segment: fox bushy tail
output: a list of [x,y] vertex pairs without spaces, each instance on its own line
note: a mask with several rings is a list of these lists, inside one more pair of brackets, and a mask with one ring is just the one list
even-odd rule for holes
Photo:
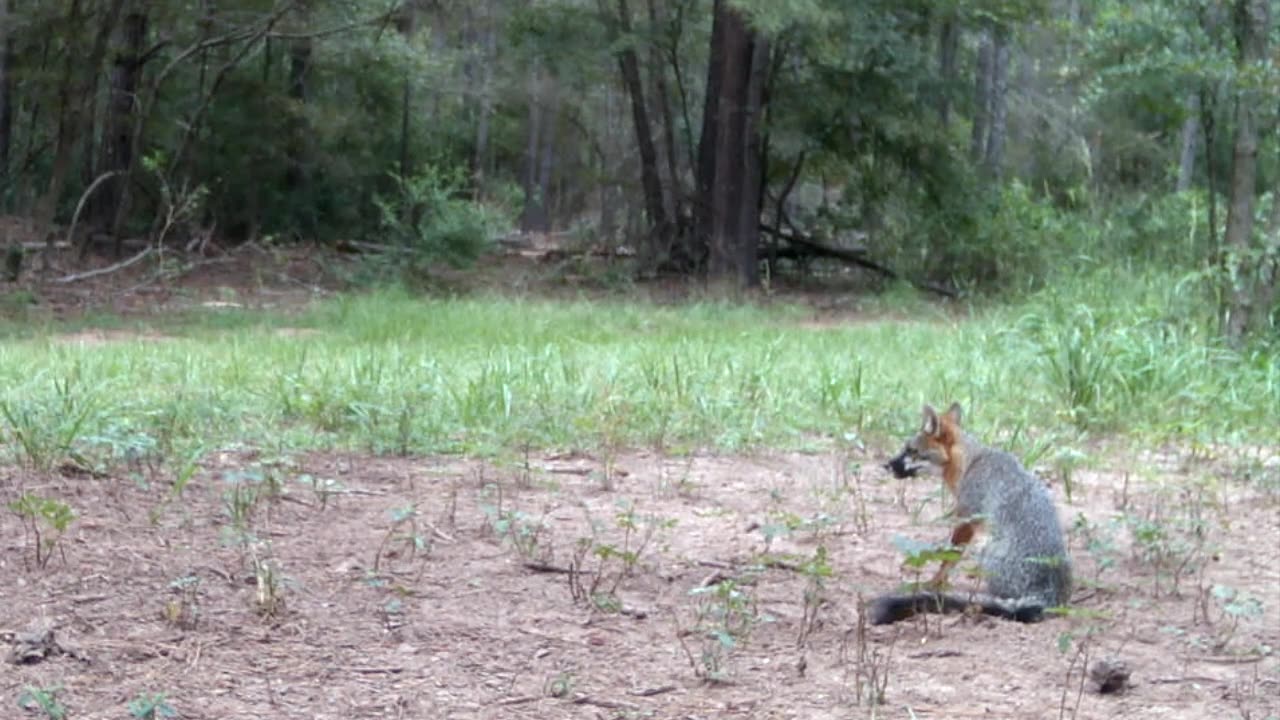
[[873,626],[898,622],[923,613],[958,613],[975,609],[983,614],[1026,623],[1038,622],[1043,619],[1047,605],[1039,599],[1014,599],[1002,598],[980,593],[970,594],[948,593],[933,591],[923,591],[912,593],[887,595],[877,598],[868,608],[869,621]]

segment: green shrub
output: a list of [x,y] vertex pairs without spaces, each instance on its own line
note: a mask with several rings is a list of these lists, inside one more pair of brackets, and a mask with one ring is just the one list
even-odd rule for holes
[[498,214],[486,207],[462,197],[463,184],[460,172],[444,170],[435,166],[428,166],[418,174],[406,177],[391,173],[396,192],[390,196],[375,196],[374,202],[378,209],[382,234],[380,239],[393,247],[392,257],[402,269],[416,275],[423,273],[442,262],[454,267],[462,267],[472,264],[490,245],[490,238],[501,224]]

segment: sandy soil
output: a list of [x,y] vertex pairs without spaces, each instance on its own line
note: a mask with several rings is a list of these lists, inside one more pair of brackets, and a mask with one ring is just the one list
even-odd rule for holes
[[[1076,473],[1071,504],[1055,486],[1077,566],[1076,614],[1031,625],[954,615],[867,629],[859,622],[859,601],[909,579],[893,537],[944,539],[944,501],[935,480],[893,481],[877,464],[880,453],[671,458],[641,453],[609,458],[545,455],[485,463],[451,458],[381,458],[336,454],[298,456],[281,461],[230,451],[212,456],[178,500],[163,477],[36,475],[20,468],[0,468],[0,502],[29,491],[68,502],[79,515],[44,569],[35,568],[31,539],[13,512],[0,512],[0,634],[30,655],[28,664],[0,663],[0,700],[9,718],[24,687],[63,687],[58,697],[74,718],[127,718],[126,704],[143,693],[162,693],[183,718],[1252,718],[1280,717],[1280,503],[1273,466],[1260,468],[1271,484],[1240,477],[1239,464],[1164,458],[1143,473]],[[1080,671],[1105,657],[1127,662],[1134,687],[1121,694],[1098,694]],[[237,530],[228,499],[236,487],[277,488]],[[633,568],[606,551],[595,603],[572,592],[591,586],[602,557],[578,548],[638,549]],[[731,648],[707,637],[720,608],[744,619]],[[803,570],[821,545],[832,570],[805,610],[814,575]],[[1234,622],[1225,587],[1262,601],[1261,616],[1238,600]],[[1160,530],[1144,547],[1116,517]],[[704,649],[719,667],[721,682],[705,681]],[[620,515],[630,506],[636,529],[625,543]],[[882,706],[871,706],[872,686],[884,682]],[[42,628],[54,630],[52,643],[32,639]],[[570,575],[576,553],[586,572]]]

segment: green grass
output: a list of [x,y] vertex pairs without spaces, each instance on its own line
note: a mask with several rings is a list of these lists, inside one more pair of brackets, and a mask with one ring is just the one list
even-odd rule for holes
[[[335,298],[293,319],[245,314],[229,320],[224,313],[157,321],[152,330],[166,336],[89,345],[69,344],[48,327],[0,345],[0,437],[17,460],[46,467],[68,456],[104,460],[156,453],[173,458],[232,443],[284,450],[342,447],[379,452],[490,454],[517,447],[654,446],[677,452],[699,448],[816,447],[850,439],[895,437],[913,429],[921,402],[962,401],[978,434],[1021,437],[1079,433],[1184,438],[1198,441],[1261,442],[1280,422],[1280,362],[1270,348],[1230,353],[1181,313],[1176,288],[1130,281],[1123,288],[1102,278],[1069,291],[1040,294],[1012,307],[978,309],[963,318],[926,308],[917,322],[901,319],[902,313],[833,327],[806,327],[807,309],[703,303],[669,307],[619,302],[555,302],[495,298],[423,299],[393,290]],[[283,325],[307,331],[281,333]]]

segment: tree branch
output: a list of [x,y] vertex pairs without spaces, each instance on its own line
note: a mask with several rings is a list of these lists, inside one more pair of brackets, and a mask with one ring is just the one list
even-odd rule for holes
[[[784,253],[798,257],[823,257],[837,260],[869,270],[889,279],[901,279],[901,275],[887,266],[866,257],[866,248],[843,248],[824,244],[802,233],[787,221],[790,232],[777,227],[760,224],[760,231],[787,242],[792,246],[790,253]],[[908,280],[916,287],[951,299],[958,298],[958,293],[951,289],[931,282]]]
[[65,276],[58,279],[54,282],[66,284],[94,277],[112,273],[126,268],[137,263],[155,251],[155,246],[149,246],[133,257],[110,266],[88,271]]

